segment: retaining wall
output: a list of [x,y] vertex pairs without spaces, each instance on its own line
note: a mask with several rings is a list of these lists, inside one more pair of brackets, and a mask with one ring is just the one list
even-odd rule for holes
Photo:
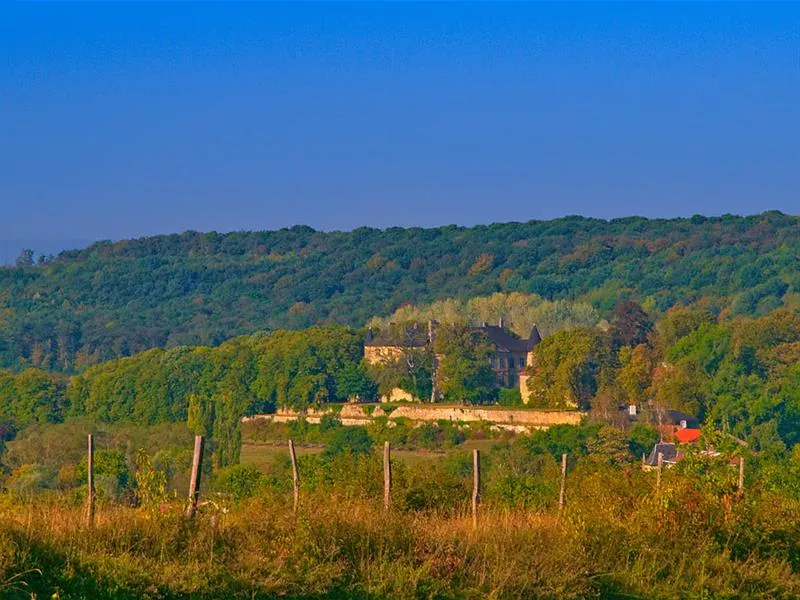
[[318,423],[324,414],[338,414],[343,425],[366,425],[375,417],[386,416],[390,421],[403,418],[416,422],[436,422],[442,420],[460,423],[486,422],[517,431],[540,429],[562,424],[578,425],[585,413],[578,411],[562,410],[552,411],[521,409],[507,409],[499,407],[477,407],[442,405],[399,405],[388,411],[383,405],[348,404],[343,406],[340,411],[311,409],[305,413],[282,409],[273,415],[256,415],[252,417],[245,417],[243,421],[263,419],[284,422],[294,421],[303,414],[309,423]]

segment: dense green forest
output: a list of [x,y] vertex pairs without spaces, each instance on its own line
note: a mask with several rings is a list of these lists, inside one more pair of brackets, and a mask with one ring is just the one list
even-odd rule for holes
[[222,234],[196,232],[98,244],[35,261],[30,253],[22,255],[17,267],[0,268],[0,366],[21,370],[30,366],[73,373],[95,363],[157,347],[168,348],[186,345],[214,346],[236,336],[271,330],[303,328],[317,324],[362,325],[375,315],[387,315],[407,303],[423,304],[446,298],[464,299],[500,291],[533,293],[548,301],[567,299],[585,302],[605,318],[620,298],[634,298],[655,315],[676,304],[693,305],[721,314],[759,316],[781,306],[797,306],[800,289],[800,218],[770,212],[755,216],[653,220],[633,217],[608,221],[578,217],[474,227],[359,229],[349,232],[318,232],[302,226],[277,231]]

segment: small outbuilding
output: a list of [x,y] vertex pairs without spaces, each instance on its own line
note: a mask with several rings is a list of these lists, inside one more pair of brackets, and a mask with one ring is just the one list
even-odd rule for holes
[[659,452],[662,456],[662,463],[664,466],[675,464],[679,461],[681,457],[678,453],[676,445],[674,443],[666,442],[658,442],[654,447],[649,456],[645,462],[645,467],[657,467],[658,463],[658,458]]

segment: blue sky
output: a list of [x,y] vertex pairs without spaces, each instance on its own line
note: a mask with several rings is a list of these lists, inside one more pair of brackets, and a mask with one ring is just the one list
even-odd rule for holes
[[320,229],[480,223],[550,218],[572,213],[610,218],[634,214],[663,217],[729,213],[750,214],[770,209],[800,214],[800,4],[403,4],[123,4],[3,4],[0,14],[0,241],[112,239],[187,230],[271,229],[301,223]]

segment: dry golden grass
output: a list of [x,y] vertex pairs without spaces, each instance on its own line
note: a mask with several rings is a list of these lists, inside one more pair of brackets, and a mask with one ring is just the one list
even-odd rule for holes
[[[183,519],[179,505],[169,513],[100,504],[94,529],[85,528],[82,508],[58,496],[23,505],[0,495],[0,598],[367,598],[800,598],[800,503],[752,489],[747,496],[713,492],[690,477],[666,473],[661,494],[653,491],[651,478],[637,470],[588,466],[571,473],[567,510],[527,510],[490,500],[480,508],[479,527],[475,531],[463,500],[433,493],[439,504],[420,511],[399,501],[389,512],[383,510],[379,487],[355,484],[350,480],[304,489],[298,516],[292,515],[290,492],[269,486],[255,497],[227,505],[227,510],[205,506],[193,522]],[[357,473],[370,480],[381,477],[371,462],[361,462]],[[433,477],[423,485],[437,485]]]

